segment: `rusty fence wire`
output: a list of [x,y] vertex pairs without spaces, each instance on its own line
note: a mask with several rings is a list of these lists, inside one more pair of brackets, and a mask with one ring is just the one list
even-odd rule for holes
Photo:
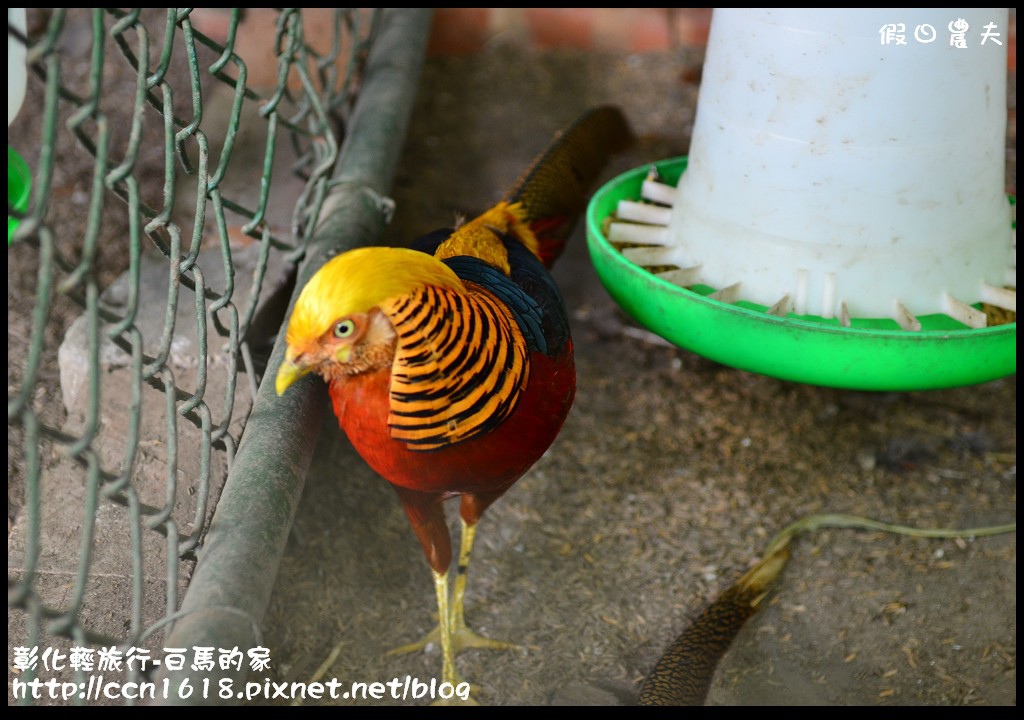
[[[337,181],[337,169],[385,12],[378,9],[107,9],[9,9],[9,53],[24,50],[25,100],[9,123],[8,375],[9,703],[120,703],[131,698],[92,697],[90,689],[55,698],[37,683],[50,679],[83,684],[105,667],[116,667],[127,682],[148,678],[182,603],[224,484],[230,473],[294,284],[294,265],[303,257]],[[11,188],[23,182],[29,187],[27,204],[18,204]]]

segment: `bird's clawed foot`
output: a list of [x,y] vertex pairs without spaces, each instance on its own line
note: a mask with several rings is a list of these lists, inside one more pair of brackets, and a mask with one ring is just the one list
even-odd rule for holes
[[[479,695],[480,690],[479,686],[468,682],[454,666],[454,661],[450,670],[446,669],[442,674],[441,682],[438,688],[437,697],[430,705],[436,706],[475,706],[479,705],[474,696]],[[434,644],[440,649],[440,627],[438,626],[419,642],[409,644],[388,651],[388,655],[411,653],[423,649],[429,645]]]
[[[481,635],[468,628],[464,622],[455,622],[451,632],[451,641],[453,656],[467,649],[514,650],[525,651],[525,647],[514,643],[496,640]],[[437,699],[431,704],[440,706],[451,705],[480,705],[474,697],[479,695],[479,686],[467,682],[457,670],[453,670],[451,676],[443,678],[455,691],[451,697]],[[442,645],[440,624],[420,640],[388,651],[388,655],[404,654],[423,650],[432,645],[440,649]],[[464,689],[468,684],[468,692]]]
[[[526,651],[528,647],[509,642],[492,639],[478,634],[463,623],[455,623],[452,632],[452,644],[453,652],[457,654],[464,650],[473,649],[508,650]],[[419,641],[398,647],[389,651],[388,655],[406,654],[423,650],[429,645],[433,644],[439,647],[441,642],[440,624],[438,625],[423,638]]]

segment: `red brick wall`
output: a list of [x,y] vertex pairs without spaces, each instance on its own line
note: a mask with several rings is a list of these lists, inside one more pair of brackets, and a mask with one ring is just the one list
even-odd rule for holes
[[[711,8],[436,8],[428,52],[436,56],[472,54],[480,50],[489,42],[507,38],[541,50],[556,48],[568,48],[632,52],[663,51],[681,47],[703,47],[706,43],[712,12]],[[1016,71],[1016,9],[1010,9],[1010,26],[1006,31],[1009,69]]]
[[703,46],[706,42],[711,14],[711,8],[436,8],[429,52],[434,55],[465,55],[479,51],[490,41],[506,37],[539,49],[566,48],[637,52],[666,50],[681,46]]
[[[563,48],[633,52],[666,51],[679,48],[702,47],[706,44],[712,13],[712,8],[436,8],[428,52],[434,56],[468,55],[480,51],[490,42],[511,41],[540,50]],[[272,83],[276,80],[276,63],[267,37],[273,37],[273,24],[276,14],[267,9],[250,8],[246,15],[245,30],[239,34],[239,50],[241,54],[266,55],[265,63],[255,62],[251,70],[257,73],[253,84]],[[227,28],[227,14],[221,9],[208,10],[196,9],[191,18],[203,32],[222,40]],[[1010,9],[1010,27],[1006,31],[1009,69],[1016,71],[1016,12]],[[326,10],[308,9],[309,19],[308,27],[317,28],[316,15]]]

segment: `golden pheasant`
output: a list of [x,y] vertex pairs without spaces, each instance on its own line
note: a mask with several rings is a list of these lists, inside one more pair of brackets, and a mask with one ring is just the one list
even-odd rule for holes
[[[555,440],[572,405],[575,389],[573,349],[567,311],[557,285],[546,268],[557,258],[587,201],[590,188],[611,153],[621,148],[631,136],[619,109],[605,105],[587,113],[555,139],[505,198],[480,216],[455,228],[431,232],[407,248],[369,247],[348,251],[327,262],[302,289],[288,324],[286,356],[275,378],[278,395],[309,372],[325,379],[339,424],[363,459],[395,488],[433,572],[438,608],[444,682],[456,683],[455,653],[463,647],[512,647],[474,634],[464,621],[464,599],[468,567],[477,525],[485,510],[529,470]],[[460,495],[461,542],[451,607],[447,582],[453,551],[441,502]],[[425,641],[402,649],[423,647]]]

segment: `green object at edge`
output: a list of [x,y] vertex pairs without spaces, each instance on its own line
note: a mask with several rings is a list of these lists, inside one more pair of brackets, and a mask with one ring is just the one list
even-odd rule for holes
[[[21,213],[25,213],[28,207],[31,185],[31,176],[28,166],[18,153],[9,146],[8,151],[8,192],[9,206],[14,208]],[[8,214],[8,242],[10,246],[14,234],[20,224],[20,220]]]
[[[856,319],[846,328],[836,321],[792,314],[784,318],[767,314],[764,307],[747,302],[733,305],[706,297],[714,289],[701,286],[689,289],[674,285],[626,259],[606,238],[602,229],[605,219],[616,211],[619,200],[638,200],[649,165],[624,173],[603,186],[593,197],[587,211],[587,244],[597,274],[611,296],[634,320],[680,347],[729,366],[790,381],[839,388],[873,391],[907,391],[959,387],[993,380],[1016,373],[1016,323],[971,330],[944,315],[921,316],[922,331],[908,333],[888,319]],[[674,186],[686,168],[686,158],[672,158],[654,164],[664,182]]]

